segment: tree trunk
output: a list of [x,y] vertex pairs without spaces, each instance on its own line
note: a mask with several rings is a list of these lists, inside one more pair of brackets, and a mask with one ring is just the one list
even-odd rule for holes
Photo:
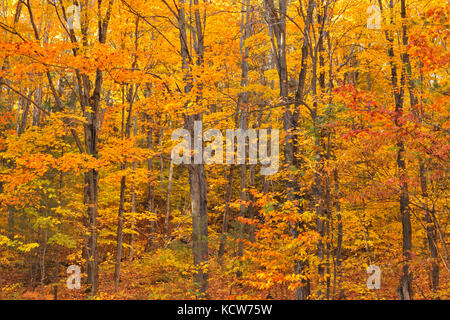
[[[153,177],[152,173],[153,167],[153,157],[149,157],[147,160],[147,166],[149,174],[148,190],[147,201],[147,209],[149,213],[153,213],[154,209],[154,191],[152,177]],[[156,228],[156,221],[152,219],[149,224],[149,235],[147,243],[147,248],[152,249],[154,245],[155,236]],[[153,131],[151,127],[151,117],[147,114],[147,121],[148,125],[147,134],[147,146],[149,151],[152,151],[153,147]]]
[[173,172],[173,163],[171,159],[169,166],[169,173],[167,189],[166,198],[166,211],[165,222],[164,226],[166,235],[169,236],[170,234],[169,226],[170,212],[170,201],[171,191]]
[[[208,237],[207,200],[206,177],[203,163],[196,163],[193,155],[188,165],[189,179],[192,213],[192,232],[193,254],[194,266],[198,269],[194,276],[194,284],[200,296],[206,296],[208,285],[208,274],[201,268],[208,261]],[[185,74],[185,82],[184,91],[186,94],[190,92],[193,86],[189,66],[192,62],[192,56],[189,52],[186,28],[185,5],[184,0],[179,0],[178,18],[181,48],[182,67]],[[195,9],[193,9],[195,26],[195,31],[191,29],[192,35],[195,39],[194,44],[194,48],[196,55],[196,63],[199,67],[203,64],[204,44],[202,23],[198,6],[198,0],[194,0]],[[201,112],[185,116],[184,123],[184,128],[189,131],[191,138],[191,146],[194,146],[194,140],[198,137],[194,137],[194,124],[197,120],[201,122],[203,117]],[[201,104],[201,85],[199,85],[199,91],[196,102]]]
[[[114,284],[115,292],[118,292],[118,288],[120,279],[120,271],[121,263],[123,255],[123,241],[124,211],[125,198],[126,184],[126,177],[124,171],[121,178],[120,191],[120,198],[118,215],[117,236],[117,242],[115,262]],[[133,109],[134,93],[133,88],[131,85],[129,91],[127,95],[127,99],[129,104],[129,108],[125,128],[125,132],[123,131],[125,116],[125,107],[123,107],[122,112],[122,140],[130,138],[131,130],[131,125]],[[121,167],[122,171],[126,170],[127,166],[127,162],[124,162]]]
[[[335,287],[334,294],[337,290],[337,299],[340,300],[344,298],[344,292],[342,288],[342,267],[341,269],[342,261],[342,250],[343,230],[341,212],[340,202],[339,179],[338,170],[334,169],[335,194],[335,203],[337,222],[337,242],[335,250],[335,259],[336,263],[334,275],[334,289]],[[335,296],[333,293],[333,299]]]
[[[406,167],[405,153],[406,153],[404,142],[400,136],[397,141],[397,164],[400,174],[400,211],[402,226],[403,243],[402,250],[404,262],[403,265],[403,274],[400,280],[400,284],[398,290],[400,300],[411,300],[413,296],[412,285],[412,272],[409,271],[409,261],[411,260],[412,238],[412,234],[410,214],[409,203],[409,198]],[[401,129],[403,125],[403,86],[405,82],[405,78],[404,67],[402,70],[399,92],[395,92],[395,109],[396,113],[395,122],[396,126]],[[406,9],[405,0],[401,0],[401,16],[403,20],[402,25],[402,37],[405,50],[408,43],[406,26],[404,20],[406,17]],[[402,53],[402,61],[405,67],[407,60],[407,53]],[[398,90],[395,88],[396,82],[393,82],[394,91]],[[393,4],[391,0],[391,8]]]
[[[136,193],[135,186],[134,175],[136,171],[136,161],[133,161],[132,166],[133,178],[131,188],[131,210],[132,216],[131,221],[131,225],[130,227],[132,232],[134,232],[135,226],[135,218],[134,214],[136,213]],[[134,256],[134,233],[131,233],[130,238],[130,248],[128,257],[129,261],[132,261]],[[134,117],[133,133],[135,138],[136,138],[137,134],[137,116]]]
[[219,247],[218,254],[219,261],[222,263],[222,259],[225,251],[226,242],[227,238],[229,213],[230,211],[230,205],[232,190],[232,182],[233,170],[234,166],[231,164],[229,169],[227,189],[226,188],[225,203],[225,208],[223,216],[222,230]]

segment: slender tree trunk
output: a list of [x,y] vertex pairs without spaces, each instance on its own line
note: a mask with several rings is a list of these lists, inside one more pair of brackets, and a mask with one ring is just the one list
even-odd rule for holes
[[[344,292],[342,288],[342,270],[341,266],[342,264],[342,251],[343,231],[341,211],[340,202],[339,177],[337,169],[334,169],[335,194],[335,203],[337,222],[337,242],[335,250],[335,255],[336,265],[334,275],[334,287],[338,293],[336,298],[340,300],[344,298]],[[333,293],[333,299],[335,296]]]
[[[130,244],[129,257],[128,255],[129,261],[132,261],[134,256],[134,232],[133,234],[135,227],[135,218],[134,216],[136,212],[136,193],[135,186],[134,175],[136,171],[136,161],[133,161],[132,166],[133,178],[131,186],[131,210],[132,216],[131,221],[131,225],[130,227],[132,232],[130,236]],[[137,134],[137,116],[134,117],[133,126],[133,130],[134,138],[136,138]]]
[[37,105],[37,106],[36,106],[34,106],[32,114],[32,125],[34,126],[38,126],[40,121],[41,112],[39,108],[37,107],[38,106],[40,107],[42,102],[42,86],[39,86],[36,92],[35,97],[35,102]]
[[[114,284],[115,292],[118,292],[118,288],[120,279],[120,273],[121,263],[123,255],[123,237],[124,215],[125,196],[126,188],[126,180],[125,171],[121,177],[120,192],[120,198],[118,215],[117,236],[117,242],[115,262]],[[123,129],[125,118],[125,107],[123,107],[122,112],[122,140],[130,138],[131,132],[131,125],[133,109],[134,95],[133,87],[131,85],[127,95],[127,99],[129,104],[128,114],[125,127],[125,133]],[[127,166],[127,162],[124,162],[121,167],[122,171],[126,170]]]
[[[154,209],[154,198],[153,177],[152,173],[153,167],[153,157],[149,157],[147,160],[147,166],[149,174],[148,191],[147,202],[147,206],[148,212],[153,213]],[[149,224],[150,226],[149,231],[149,235],[147,244],[147,248],[151,250],[154,245],[156,228],[156,222],[153,218]],[[147,114],[147,122],[149,127],[147,131],[147,145],[149,152],[153,151],[153,131],[151,127],[151,117]]]
[[[99,178],[97,169],[90,169],[88,173],[85,175],[86,195],[87,213],[88,217],[86,221],[86,225],[88,238],[87,249],[88,279],[91,286],[91,293],[94,294],[98,291],[98,263],[97,240],[98,234],[97,226],[98,204],[98,182]],[[96,158],[98,157],[98,135],[97,126],[98,104],[95,104],[96,106],[93,113],[87,113],[88,120],[86,130],[86,149],[88,153]],[[98,81],[101,82],[102,76],[100,71],[98,71]]]
[[[255,212],[254,207],[253,205],[255,201],[255,197],[251,192],[249,195],[248,217],[248,218],[253,220],[255,217]],[[255,165],[250,164],[249,169],[249,188],[254,188],[255,186]],[[252,242],[256,241],[255,240],[255,226],[253,223],[249,228],[249,240]]]
[[[331,266],[330,262],[331,256],[331,233],[334,231],[331,229],[332,225],[332,208],[331,201],[330,178],[327,170],[325,173],[325,196],[326,218],[325,226],[326,240],[326,299],[328,300],[330,299],[331,281]],[[327,131],[326,161],[328,165],[330,159],[331,137],[331,133]]]
[[[309,0],[308,3],[307,11],[304,23],[305,23],[303,33],[303,41],[301,53],[301,66],[298,78],[297,89],[295,95],[294,107],[295,113],[291,123],[297,127],[298,125],[298,109],[303,102],[304,89],[306,80],[307,64],[309,40],[309,36],[314,6],[314,0]],[[306,300],[310,294],[310,280],[308,279],[302,281],[302,285],[296,289],[296,300]],[[295,261],[295,273],[304,275],[306,267],[308,266],[308,261],[304,260]],[[291,166],[296,163],[294,155],[287,157],[291,160]],[[305,227],[298,223],[295,229],[298,230],[302,227]],[[295,143],[293,147],[288,149],[296,153]],[[303,205],[301,205],[298,212],[303,213]],[[293,237],[298,237],[300,232],[295,232]],[[300,189],[299,186],[294,185],[293,188]],[[296,141],[292,141],[293,144]],[[289,192],[292,198],[291,192]]]
[[[322,12],[317,12],[317,21],[319,25],[317,44],[314,47],[314,53],[312,57],[312,92],[314,100],[311,116],[315,133],[314,136],[315,158],[314,178],[311,193],[316,213],[316,227],[320,237],[317,246],[317,255],[319,259],[318,271],[319,279],[319,287],[317,291],[319,299],[323,299],[323,289],[325,281],[325,245],[324,243],[326,231],[325,200],[324,169],[323,148],[323,130],[318,120],[318,103],[321,99],[325,89],[325,73],[324,69],[325,63],[323,55],[324,51],[324,46],[323,42],[325,21],[327,14],[327,6],[325,6]],[[317,91],[317,80],[319,84],[320,94]],[[319,78],[317,79],[317,67],[319,67]]]
[[429,247],[431,260],[430,281],[433,292],[437,292],[439,284],[439,273],[438,256],[437,243],[436,230],[428,206],[428,191],[427,184],[426,169],[424,163],[420,161],[419,170],[420,182],[422,194],[424,201],[424,213],[425,217],[427,238]]
[[[412,273],[409,269],[409,263],[411,259],[412,240],[411,217],[410,219],[409,198],[408,187],[405,156],[406,150],[404,143],[401,137],[398,137],[397,144],[397,164],[400,174],[400,212],[402,225],[403,243],[403,257],[404,261],[403,266],[403,274],[400,280],[400,284],[398,290],[400,300],[411,300],[413,296],[412,285]],[[395,109],[396,113],[395,122],[396,126],[401,129],[403,125],[403,86],[405,82],[405,73],[404,69],[408,61],[408,57],[406,53],[402,53],[402,58],[403,66],[401,76],[400,85],[401,87],[399,91],[395,92]],[[401,0],[402,34],[403,45],[405,50],[408,43],[407,32],[407,28],[404,19],[406,19],[406,7],[405,0]],[[393,81],[394,91],[396,91],[395,84]],[[391,8],[393,7],[392,0],[391,1]]]
[[25,105],[23,110],[23,114],[20,123],[18,123],[18,128],[17,130],[19,135],[24,133],[26,128],[28,116],[30,108],[30,103],[34,90],[30,90],[30,91],[28,94],[28,98],[25,102],[24,100]]
[[[123,218],[124,209],[126,182],[126,178],[124,174],[121,178],[120,189],[119,211],[118,215],[117,234],[117,241],[115,263],[114,282],[114,286],[115,292],[118,292],[118,288],[120,279],[120,272],[121,262],[123,254],[123,234],[124,216]],[[126,170],[126,164],[122,165],[122,170]]]
[[44,236],[42,244],[42,250],[39,263],[40,267],[40,292],[41,298],[43,297],[44,293],[44,289],[45,271],[46,273],[45,266],[45,262],[47,247],[47,239],[48,233],[47,226],[44,231]]
[[166,208],[165,225],[164,223],[165,231],[166,235],[170,235],[169,225],[170,213],[170,201],[171,191],[173,172],[173,163],[171,159],[169,166],[169,173],[167,189],[166,198]]
[[225,251],[226,242],[227,240],[228,224],[230,209],[230,205],[232,190],[232,184],[233,168],[235,167],[231,164],[229,169],[227,189],[226,188],[225,203],[225,208],[223,216],[222,231],[220,239],[219,249],[218,252],[218,256],[221,263],[222,263],[222,259]]

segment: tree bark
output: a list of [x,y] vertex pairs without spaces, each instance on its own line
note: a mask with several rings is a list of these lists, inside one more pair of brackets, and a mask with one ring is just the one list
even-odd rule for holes
[[166,235],[169,236],[170,234],[169,226],[170,214],[170,203],[171,197],[170,199],[171,193],[172,180],[173,174],[173,163],[171,159],[169,166],[169,172],[167,189],[166,196],[166,211],[165,222],[164,227]]
[[[118,215],[117,236],[117,242],[115,262],[114,284],[115,292],[118,292],[118,288],[120,279],[120,271],[121,263],[123,255],[123,237],[124,215],[125,194],[126,190],[126,176],[124,171],[121,178],[120,191],[120,198]],[[123,130],[123,126],[125,118],[125,107],[123,107],[122,112],[122,140],[130,138],[131,132],[131,124],[132,118],[134,97],[135,93],[131,85],[129,91],[127,95],[127,99],[129,104],[128,114],[125,127],[125,133]],[[122,171],[126,170],[127,166],[126,160],[121,167]]]
[[225,203],[225,208],[223,216],[222,229],[218,253],[218,257],[221,264],[223,262],[222,260],[225,250],[228,228],[228,224],[230,209],[230,205],[232,190],[232,182],[233,170],[234,166],[231,164],[229,169],[227,189],[226,188]]

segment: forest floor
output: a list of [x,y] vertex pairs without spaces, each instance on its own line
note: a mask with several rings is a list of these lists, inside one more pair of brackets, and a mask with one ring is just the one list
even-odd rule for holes
[[[113,280],[114,264],[109,261],[100,264],[100,289],[98,294],[94,297],[82,286],[80,290],[69,290],[66,285],[66,277],[60,275],[57,285],[57,300],[78,300],[95,299],[118,300],[172,300],[197,299],[192,284],[192,273],[188,272],[191,264],[191,253],[188,245],[178,244],[164,249],[158,249],[151,253],[143,253],[140,258],[132,261],[123,261],[121,267],[121,275],[119,291],[115,293]],[[208,298],[216,300],[265,299],[294,299],[294,293],[281,285],[275,285],[269,290],[258,290],[240,282],[232,268],[228,264],[220,265],[216,257],[210,260]],[[26,271],[15,268],[8,271],[3,268],[0,292],[0,299],[35,300],[41,299],[48,300],[55,300],[55,283],[45,284],[42,289],[38,280],[32,287],[27,282],[28,276]],[[353,270],[346,270],[342,281],[345,293],[345,299],[398,299],[395,290],[395,282],[399,280],[394,272],[385,272],[383,280],[385,284],[392,283],[392,285],[386,286],[377,292],[365,288],[366,275],[358,267]],[[441,299],[450,299],[450,275],[443,269],[440,276],[440,291],[439,295]],[[415,294],[415,299],[432,299],[432,293],[426,285],[420,285],[416,284],[414,288]],[[414,282],[424,284],[428,281],[426,272],[417,272]],[[229,260],[234,257],[225,257]]]

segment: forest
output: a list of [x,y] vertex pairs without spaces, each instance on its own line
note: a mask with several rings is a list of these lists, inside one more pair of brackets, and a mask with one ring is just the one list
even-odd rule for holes
[[0,0],[0,300],[135,300],[450,300],[449,252],[450,218],[449,202],[450,56],[448,48],[450,5],[447,0]]

